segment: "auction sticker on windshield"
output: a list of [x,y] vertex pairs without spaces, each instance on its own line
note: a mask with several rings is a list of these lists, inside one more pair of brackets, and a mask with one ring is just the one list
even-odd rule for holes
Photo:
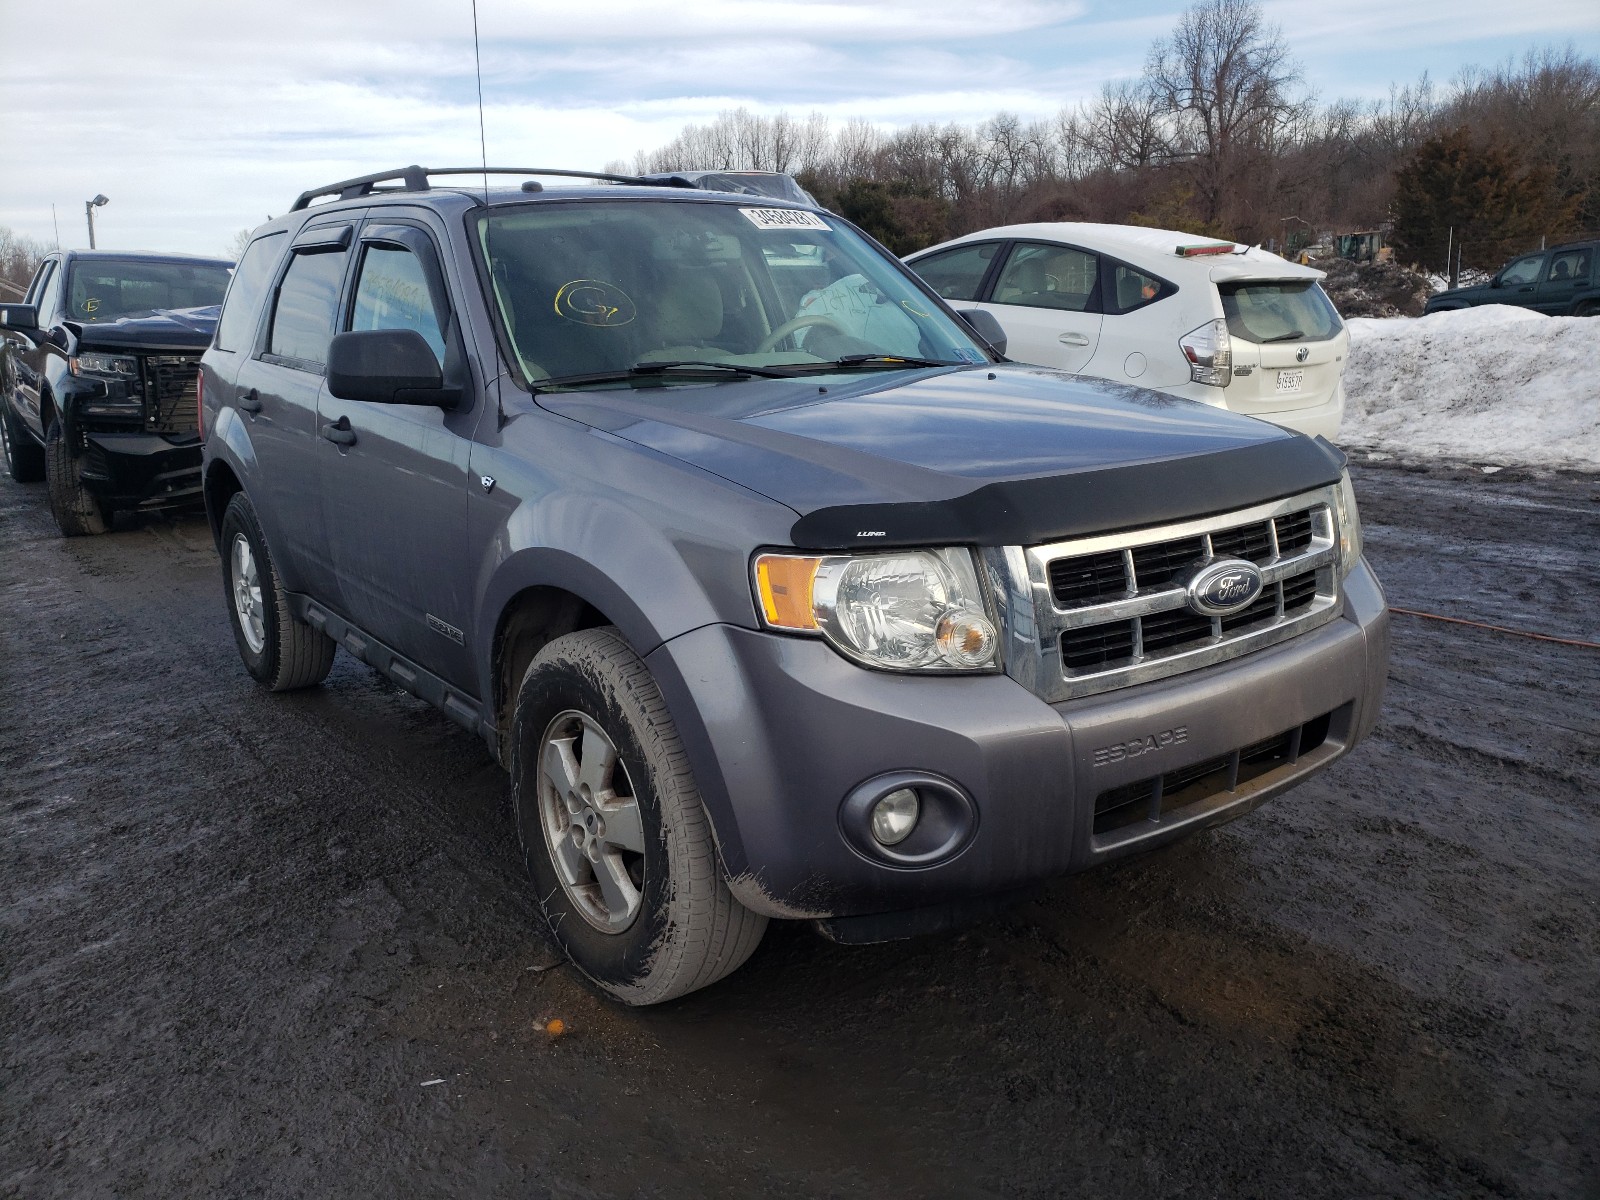
[[1280,370],[1277,375],[1276,386],[1276,391],[1280,393],[1301,391],[1303,383],[1304,373],[1303,369],[1295,369],[1291,370]]
[[777,208],[741,208],[739,211],[758,228],[767,230],[776,229],[804,228],[831,231],[830,227],[819,217],[808,211]]

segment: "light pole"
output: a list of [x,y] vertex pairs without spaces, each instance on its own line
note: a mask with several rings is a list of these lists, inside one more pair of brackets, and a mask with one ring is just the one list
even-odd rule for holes
[[94,208],[102,206],[109,202],[109,198],[102,194],[98,194],[91,200],[85,201],[85,206],[89,237],[90,249],[96,249],[94,225]]

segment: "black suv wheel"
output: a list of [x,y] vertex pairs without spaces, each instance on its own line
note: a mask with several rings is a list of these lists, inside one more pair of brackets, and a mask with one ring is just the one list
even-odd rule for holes
[[36,482],[44,478],[45,470],[44,451],[26,431],[7,398],[0,394],[0,446],[7,471],[17,482],[26,483]]
[[108,514],[96,497],[85,488],[82,482],[80,461],[72,453],[59,420],[52,420],[46,436],[44,459],[52,513],[62,534],[68,537],[103,534],[109,526]]

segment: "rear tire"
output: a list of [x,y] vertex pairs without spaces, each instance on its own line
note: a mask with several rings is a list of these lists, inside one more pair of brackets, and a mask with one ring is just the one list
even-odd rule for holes
[[41,481],[45,476],[45,463],[44,450],[25,429],[8,399],[0,395],[0,447],[8,473],[19,483],[31,483]]
[[656,1004],[710,985],[742,965],[760,942],[768,919],[745,908],[731,894],[722,876],[709,822],[680,738],[649,670],[614,628],[599,628],[559,637],[540,650],[521,681],[514,714],[511,768],[515,816],[524,859],[550,934],[588,979],[629,1006]]
[[222,522],[223,581],[230,621],[242,660],[250,674],[271,691],[295,690],[319,684],[329,673],[337,648],[332,638],[292,617],[283,583],[269,552],[250,501],[242,491],[231,497]]
[[108,527],[107,512],[98,499],[83,486],[80,461],[72,454],[59,419],[52,421],[47,432],[44,457],[51,509],[61,533],[68,537],[104,534]]
[[1578,306],[1574,311],[1574,315],[1580,317],[1591,317],[1600,316],[1600,301],[1586,301]]

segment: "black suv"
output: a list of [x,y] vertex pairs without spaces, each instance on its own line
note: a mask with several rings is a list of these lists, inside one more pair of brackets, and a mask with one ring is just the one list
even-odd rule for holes
[[1600,240],[1567,244],[1512,259],[1485,284],[1451,289],[1432,296],[1426,303],[1425,314],[1493,303],[1525,307],[1554,316],[1600,316]]
[[0,374],[0,442],[9,473],[21,483],[47,478],[52,510],[62,534],[69,536],[104,532],[114,511],[198,501],[200,456],[196,387],[200,354],[210,342],[233,266],[229,261],[186,256],[108,251],[65,251],[46,256],[21,303],[0,305],[0,329],[7,343],[4,370]]
[[588,976],[626,1003],[654,1003],[715,981],[749,956],[770,918],[811,920],[837,941],[877,941],[971,919],[1036,882],[1155,846],[1245,812],[1344,755],[1375,721],[1387,663],[1387,608],[1361,552],[1359,523],[1341,455],[1324,442],[1191,401],[1008,362],[919,279],[847,221],[800,203],[627,180],[547,188],[531,175],[517,190],[447,186],[416,167],[315,189],[255,234],[239,266],[203,369],[204,485],[233,631],[247,671],[273,691],[318,684],[340,646],[479,735],[510,773],[522,852],[550,932]]

